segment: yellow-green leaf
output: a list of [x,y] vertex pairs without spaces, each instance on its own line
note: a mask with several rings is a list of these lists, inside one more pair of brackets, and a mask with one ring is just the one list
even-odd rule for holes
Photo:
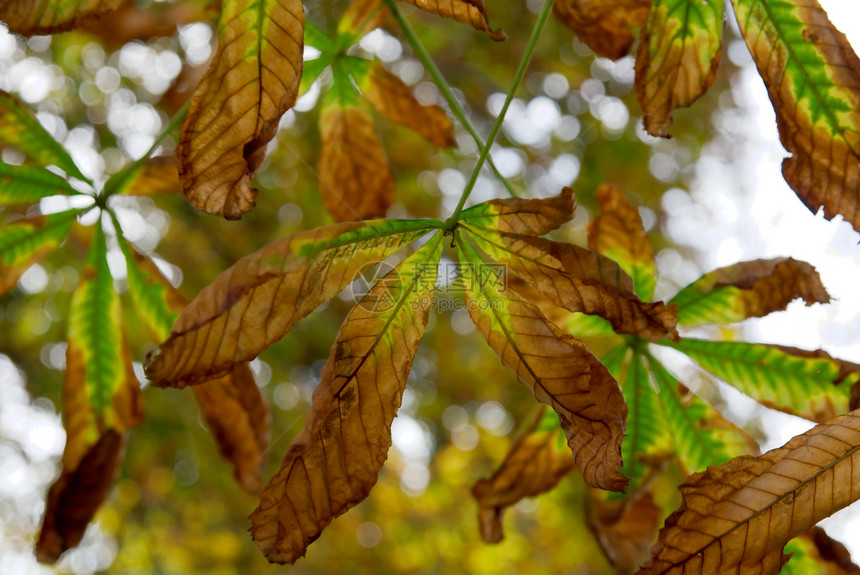
[[298,321],[351,283],[365,264],[379,261],[426,233],[439,224],[437,220],[394,220],[388,221],[343,223],[299,233],[272,243],[258,251],[242,258],[222,273],[187,306],[177,320],[170,336],[147,361],[145,371],[155,385],[181,387],[203,382],[230,372],[235,364],[250,360],[283,336]]
[[715,77],[720,57],[723,20],[723,0],[654,0],[648,15],[647,23],[643,30],[636,61],[636,90],[644,115],[643,120],[646,131],[655,136],[666,136],[676,108],[688,106],[707,91]]
[[442,2],[438,0],[400,0],[407,3],[411,4],[423,10],[470,25],[477,30],[487,33],[490,38],[496,41],[505,41],[508,37],[502,29],[492,30],[489,24],[487,12],[483,0],[446,0]]
[[641,27],[646,20],[651,0],[556,0],[554,10],[557,17],[579,36],[581,40],[599,56],[618,60],[627,54],[635,39],[633,28]]
[[264,489],[259,506],[252,515],[252,536],[270,562],[291,563],[303,555],[307,547],[333,519],[364,499],[376,481],[391,444],[391,424],[399,408],[414,355],[421,339],[429,316],[443,236],[439,233],[380,280],[352,310],[342,325],[328,361],[323,369],[321,382],[314,391],[311,410],[306,416],[304,428],[293,441],[280,469]]
[[851,385],[860,378],[860,366],[834,358],[820,350],[813,352],[791,348],[741,342],[720,342],[690,339],[685,339],[671,345],[699,363],[702,367],[764,405],[817,422],[825,422],[847,411]]
[[[55,165],[63,170],[66,174],[84,181],[89,181],[80,171],[68,153],[41,125],[25,106],[17,99],[4,91],[0,90],[0,141],[8,143],[17,148],[27,156],[42,166]],[[30,4],[30,0],[25,0],[21,3]]]
[[[393,201],[394,189],[394,179],[381,143],[378,137],[370,114],[361,106],[332,103],[322,109],[319,119],[320,136],[322,148],[317,165],[320,187],[326,209],[336,221],[351,221],[383,216]],[[332,89],[352,90],[351,85],[339,81]]]
[[353,0],[339,21],[337,30],[338,42],[342,47],[347,48],[353,44],[362,37],[383,24],[389,12],[382,0]]
[[471,244],[459,237],[456,242],[461,265],[460,269],[470,316],[490,346],[516,375],[519,381],[531,389],[539,401],[552,407],[559,417],[577,466],[582,470],[586,481],[593,486],[618,491],[623,489],[628,480],[618,471],[622,465],[621,446],[626,422],[627,408],[617,384],[607,370],[588,350],[581,341],[563,332],[545,318],[538,308],[497,282],[485,280],[477,271],[485,264]]
[[7,206],[38,202],[42,198],[59,194],[79,194],[65,179],[41,167],[35,166],[16,166],[0,163],[0,206]]
[[230,219],[238,219],[254,206],[257,191],[251,187],[251,179],[264,158],[267,144],[276,133],[280,117],[295,103],[302,70],[304,12],[300,0],[224,0],[218,29],[219,47],[210,67],[197,88],[182,126],[178,150],[179,172],[185,195],[198,209]]
[[651,300],[656,283],[657,270],[650,241],[646,233],[638,210],[628,202],[620,188],[613,184],[602,184],[595,193],[601,209],[601,215],[588,223],[588,247],[617,262],[633,279],[635,292],[642,301]]
[[455,146],[456,142],[453,125],[443,109],[434,105],[422,105],[415,98],[411,89],[396,76],[388,71],[378,62],[374,61],[370,65],[369,70],[360,85],[364,97],[380,112],[393,121],[418,133],[432,144],[441,148]]
[[544,199],[532,199],[510,198],[492,200],[478,204],[462,212],[462,218],[469,224],[486,228],[503,233],[539,236],[546,234],[560,227],[573,217],[576,207],[576,201],[571,188],[565,187],[558,196]]
[[860,231],[860,127],[860,60],[842,33],[835,28],[816,0],[732,0],[740,29],[766,86],[775,110],[781,143],[792,156],[784,160],[782,169],[785,179],[808,208],[815,213],[822,206],[827,219],[840,215]]
[[828,303],[830,299],[821,282],[818,274],[810,264],[790,258],[776,258],[768,260],[753,260],[717,269],[703,276],[679,292],[670,302],[678,305],[678,323],[685,326],[737,322],[754,317],[761,317],[784,309],[793,299],[802,299],[808,307],[814,303]]
[[652,551],[652,558],[638,573],[643,575],[664,574],[754,573],[768,575],[777,573],[784,562],[783,547],[794,537],[806,531],[818,522],[860,498],[860,475],[855,471],[860,463],[860,413],[855,411],[814,428],[783,446],[758,457],[740,456],[722,465],[691,476],[680,488],[684,503],[667,520]]
[[70,210],[59,214],[17,221],[0,226],[0,296],[12,289],[20,276],[32,265],[51,253],[65,238],[80,211]]
[[7,24],[11,32],[27,35],[50,34],[61,32],[92,23],[97,20],[103,14],[114,10],[128,0],[5,0],[0,7],[0,20]]

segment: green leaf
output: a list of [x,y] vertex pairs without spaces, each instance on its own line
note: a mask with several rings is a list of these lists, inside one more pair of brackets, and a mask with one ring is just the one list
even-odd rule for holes
[[761,317],[776,311],[784,310],[791,301],[801,298],[808,306],[814,303],[828,303],[830,299],[814,267],[807,263],[789,258],[776,258],[747,261],[717,269],[703,276],[680,291],[670,302],[678,306],[678,325],[690,326],[738,322],[753,317]]
[[622,472],[631,479],[631,490],[635,490],[646,475],[648,467],[642,457],[651,455],[660,450],[666,443],[668,430],[655,393],[650,384],[647,370],[640,354],[635,351],[620,382],[628,408],[628,425],[626,435],[622,444],[622,455],[625,463]]
[[334,40],[318,25],[311,21],[305,21],[304,34],[304,41],[305,45],[310,46],[317,49],[324,54],[328,53],[332,53],[336,51],[337,47]]
[[734,429],[716,430],[706,429],[707,423],[716,415],[709,406],[693,395],[683,401],[679,393],[677,380],[654,358],[649,356],[649,365],[659,389],[659,400],[679,459],[689,473],[702,470],[711,465],[718,465],[745,451],[742,440]]
[[686,354],[711,373],[767,406],[818,422],[827,421],[847,411],[851,384],[860,378],[860,367],[833,358],[821,352],[806,352],[766,345],[741,342],[719,342],[691,339],[685,339],[679,342],[668,345]]
[[61,243],[71,228],[73,222],[81,210],[71,210],[64,212],[32,220],[25,220],[4,225],[0,229],[0,261],[10,267],[19,264],[37,251],[46,247],[55,247]]
[[0,163],[0,206],[9,206],[37,202],[42,198],[60,194],[81,194],[63,178],[41,167],[35,166],[16,166]]
[[151,265],[155,265],[136,251],[127,242],[124,238],[120,238],[118,243],[125,257],[127,269],[127,277],[128,289],[136,311],[143,322],[153,333],[160,342],[167,339],[178,314],[171,310],[169,303],[170,297],[167,287],[142,269],[138,262],[144,260]]
[[0,140],[12,145],[42,166],[55,165],[61,169],[68,175],[86,182],[91,182],[79,170],[68,153],[41,125],[31,114],[29,110],[14,97],[0,89]]
[[121,325],[121,314],[120,297],[115,289],[107,260],[107,250],[104,232],[100,222],[95,225],[91,246],[84,267],[80,283],[73,296],[70,309],[68,332],[70,344],[81,351],[83,368],[86,374],[86,391],[90,406],[99,414],[105,413],[112,404],[112,397],[121,390],[126,381],[126,371],[124,363],[124,349]]

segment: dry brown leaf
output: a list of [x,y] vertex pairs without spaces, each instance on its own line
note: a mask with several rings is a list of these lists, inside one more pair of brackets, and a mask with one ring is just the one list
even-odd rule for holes
[[792,300],[801,299],[808,305],[815,303],[828,303],[830,299],[814,267],[807,263],[789,258],[776,258],[742,262],[710,272],[683,289],[671,301],[679,307],[679,323],[689,326],[710,323],[731,323],[754,317],[761,317],[776,311],[784,310]]
[[714,80],[720,59],[723,21],[723,0],[711,0],[707,2],[697,2],[685,0],[654,0],[648,15],[647,25],[643,28],[637,55],[635,86],[642,110],[645,130],[653,136],[667,136],[667,128],[671,124],[675,109],[688,106],[705,93]]
[[487,13],[483,0],[400,0],[434,14],[468,24],[480,31],[486,32],[490,38],[496,41],[503,41],[507,39],[506,33],[502,29],[492,30],[489,24]]
[[48,492],[44,520],[35,552],[38,561],[44,563],[55,563],[63,551],[79,545],[89,523],[107,496],[118,472],[122,458],[125,435],[108,428],[86,452],[74,468],[64,468],[59,479],[53,484]]
[[223,272],[185,308],[175,323],[170,336],[148,360],[144,369],[155,385],[179,387],[201,383],[230,372],[235,364],[247,361],[278,340],[298,321],[344,288],[365,264],[381,260],[429,231],[427,221],[414,220],[402,222],[357,222],[337,224],[299,233],[272,243],[240,260]]
[[493,260],[501,263],[552,300],[570,311],[598,315],[610,322],[616,331],[634,334],[651,339],[678,339],[675,327],[677,319],[673,309],[660,302],[649,303],[641,302],[633,292],[632,279],[613,261],[589,250],[572,245],[523,235],[501,234],[464,224],[469,238]]
[[594,497],[589,500],[588,511],[586,518],[589,529],[593,532],[607,558],[620,574],[631,573],[648,557],[648,553],[657,534],[660,518],[660,510],[650,493],[646,491],[631,499],[602,501]]
[[560,20],[578,35],[581,40],[599,56],[618,60],[627,54],[635,39],[632,28],[642,27],[647,17],[651,0],[556,0],[554,7],[555,13]]
[[87,32],[96,35],[106,46],[120,48],[125,44],[134,40],[149,40],[155,38],[173,36],[179,27],[206,19],[207,6],[201,2],[179,2],[175,3],[157,2],[151,3],[144,8],[139,6],[134,2],[126,2],[113,11],[106,14],[92,25],[86,26]]
[[246,490],[256,492],[261,488],[261,475],[268,443],[271,416],[267,404],[256,383],[248,364],[238,364],[229,374],[192,388],[201,410],[217,441],[224,457],[235,464],[235,477]]
[[473,225],[484,227],[501,233],[540,236],[559,228],[573,217],[576,207],[576,200],[570,187],[564,187],[560,195],[544,199],[529,199],[515,198],[497,199],[482,203],[465,210],[462,214],[464,220]]
[[76,2],[70,2],[62,0],[5,0],[0,6],[0,20],[6,24],[11,32],[28,36],[33,35],[58,33],[91,23],[97,20],[101,15],[116,9],[127,0],[80,0]]
[[428,141],[438,147],[443,148],[456,145],[453,124],[443,109],[434,105],[423,106],[415,98],[411,89],[395,75],[389,72],[376,60],[369,64],[369,72],[364,78],[360,87],[366,99],[379,111],[392,121],[417,132]]
[[302,67],[304,14],[301,0],[273,0],[264,6],[237,0],[224,0],[219,27],[219,47],[211,66],[197,88],[182,126],[177,153],[180,177],[185,194],[195,206],[205,212],[236,220],[254,206],[257,191],[251,187],[251,179],[264,158],[267,145],[276,132],[281,115],[293,105],[297,95]]
[[390,426],[399,408],[414,355],[427,323],[443,236],[439,234],[383,278],[352,310],[342,325],[328,361],[323,369],[321,382],[314,391],[311,410],[306,416],[304,428],[293,441],[280,469],[263,490],[259,507],[252,513],[252,536],[270,562],[291,563],[303,556],[308,546],[332,520],[365,498],[376,481],[391,444]]
[[515,373],[519,381],[531,389],[539,401],[552,407],[558,415],[576,464],[583,472],[585,480],[592,486],[618,491],[623,490],[627,480],[619,471],[622,464],[620,451],[626,423],[627,407],[618,385],[606,369],[588,350],[581,341],[565,333],[546,319],[537,307],[520,297],[513,291],[479,278],[474,270],[483,263],[474,248],[460,239],[457,243],[461,263],[472,264],[461,266],[468,311],[473,321],[502,362]]
[[860,60],[843,34],[836,29],[816,0],[785,0],[778,3],[732,1],[741,31],[766,86],[775,111],[781,144],[792,156],[783,160],[782,169],[785,179],[812,213],[822,208],[827,219],[840,215],[860,231],[860,87]]
[[713,573],[776,574],[786,560],[782,549],[790,539],[804,532],[821,520],[860,498],[860,475],[854,471],[860,463],[860,413],[855,411],[814,428],[783,446],[757,457],[741,456],[721,465],[693,475],[680,487],[684,503],[667,520],[652,551],[652,559],[638,572],[644,575],[660,573],[709,574]]
[[815,550],[814,556],[817,561],[824,569],[828,575],[844,575],[850,573],[856,573],[860,572],[860,568],[852,560],[850,551],[841,543],[829,537],[822,527],[815,526],[801,537],[811,542]]
[[503,462],[489,479],[481,479],[474,485],[472,492],[479,505],[478,515],[480,532],[483,540],[488,543],[499,543],[504,537],[502,520],[505,509],[528,497],[532,497],[553,489],[558,483],[576,464],[569,449],[559,447],[560,429],[536,431],[546,409],[542,406],[532,415],[532,420],[525,433],[509,450]]
[[367,111],[357,106],[333,104],[322,109],[319,119],[321,150],[317,166],[322,194],[325,208],[336,221],[352,221],[384,216],[393,201],[394,191],[394,178],[371,118]]

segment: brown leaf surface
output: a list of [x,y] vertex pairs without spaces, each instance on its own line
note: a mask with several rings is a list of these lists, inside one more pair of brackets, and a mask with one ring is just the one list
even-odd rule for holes
[[103,14],[115,9],[128,0],[80,0],[76,2],[69,2],[62,0],[5,0],[0,6],[0,20],[6,24],[11,32],[27,36],[45,34],[52,34],[73,29],[77,27],[93,23]]
[[521,235],[497,233],[463,224],[471,239],[494,260],[501,263],[552,300],[570,311],[598,315],[609,321],[617,332],[634,334],[651,339],[678,339],[676,328],[677,319],[674,310],[665,306],[663,302],[646,303],[639,300],[633,292],[632,279],[613,261],[592,251],[574,245]]
[[116,10],[106,14],[93,24],[86,27],[87,32],[96,35],[106,45],[115,48],[121,48],[125,43],[135,40],[149,40],[155,38],[174,36],[178,27],[205,20],[207,9],[204,3],[190,2],[169,3],[159,2],[151,3],[144,8],[137,6],[135,2],[122,3]]
[[391,424],[399,408],[414,355],[427,323],[443,236],[439,234],[379,281],[350,313],[342,325],[328,361],[323,369],[321,382],[314,391],[311,410],[306,416],[304,428],[294,439],[280,469],[263,490],[259,507],[252,513],[252,536],[270,562],[291,563],[304,555],[307,547],[333,519],[364,499],[374,484],[391,446]]
[[351,221],[384,216],[393,201],[394,191],[394,178],[371,118],[367,111],[359,107],[334,104],[324,108],[320,114],[319,125],[322,149],[317,166],[325,208],[336,221]]
[[560,227],[573,217],[576,207],[576,201],[571,188],[565,187],[559,195],[544,199],[533,199],[511,198],[490,200],[467,209],[462,214],[463,219],[469,223],[503,233],[542,236]]
[[51,487],[48,493],[44,520],[35,551],[38,562],[55,563],[63,551],[79,545],[86,529],[98,509],[107,497],[119,469],[126,435],[108,428],[86,452],[74,468],[64,467],[60,477]]
[[650,493],[646,491],[632,499],[601,501],[594,497],[590,499],[586,518],[589,529],[593,532],[606,557],[619,573],[631,573],[648,557],[648,553],[657,534],[660,518],[660,510]]
[[480,281],[472,268],[480,265],[481,259],[469,244],[461,240],[457,245],[461,262],[473,264],[461,266],[468,310],[473,321],[502,362],[514,372],[520,382],[532,389],[537,400],[552,407],[558,415],[576,464],[583,472],[585,480],[592,486],[618,491],[623,490],[627,480],[619,471],[622,464],[620,449],[626,423],[627,407],[618,385],[602,364],[592,355],[581,341],[567,334],[546,319],[537,307],[520,297],[512,290],[503,290],[489,282]]
[[304,13],[301,0],[274,0],[262,6],[238,0],[224,0],[219,27],[219,46],[211,66],[197,88],[182,126],[177,154],[180,176],[186,197],[200,210],[229,219],[238,219],[254,206],[257,191],[251,187],[251,178],[265,156],[266,146],[276,132],[281,115],[293,105],[297,95],[302,67]]
[[667,136],[667,130],[672,121],[675,109],[689,106],[706,92],[715,79],[720,59],[723,21],[723,2],[692,2],[672,0],[655,1],[649,13],[647,23],[642,32],[635,65],[635,87],[643,115],[644,128],[652,136]]
[[778,572],[784,562],[783,547],[792,538],[804,532],[821,520],[860,498],[860,475],[854,471],[860,463],[860,413],[855,411],[814,428],[783,446],[757,457],[740,456],[724,464],[693,475],[680,487],[684,503],[667,520],[652,551],[652,559],[638,572],[642,574],[671,573],[741,573],[772,574]]
[[162,193],[181,194],[182,190],[178,172],[178,166],[176,158],[165,156],[146,159],[141,165],[139,172],[123,193],[127,195],[151,195]]
[[[247,363],[239,363],[227,374],[193,387],[195,397],[224,457],[234,464],[234,474],[238,482],[249,492],[258,492],[262,484],[261,476],[268,444],[271,420],[268,405]],[[170,312],[179,312],[188,304],[187,300],[161,273],[152,260],[133,250],[134,265],[145,273],[149,282],[157,284],[164,288],[163,304]],[[144,321],[158,339],[165,337],[164,327],[155,325],[153,321]]]
[[433,105],[426,106],[419,103],[408,86],[401,81],[399,77],[389,72],[377,60],[369,64],[369,72],[363,80],[361,87],[364,96],[377,110],[394,122],[417,132],[428,141],[438,147],[443,148],[455,146],[456,142],[453,125],[445,112],[441,107]]
[[642,27],[647,17],[651,0],[556,0],[554,11],[558,18],[579,36],[581,40],[599,56],[618,60],[627,54],[635,39],[632,27]]
[[827,219],[840,215],[860,231],[860,91],[860,60],[845,37],[830,21],[826,13],[816,0],[788,0],[769,7],[762,3],[732,1],[742,34],[764,82],[775,111],[781,144],[792,156],[783,160],[782,171],[785,179],[804,204],[814,213],[822,208]]
[[194,393],[202,412],[218,443],[222,455],[235,465],[234,475],[241,485],[250,492],[257,492],[262,485],[261,476],[268,444],[271,416],[266,402],[247,363],[236,365],[229,374],[193,387]]
[[182,387],[201,383],[230,372],[236,364],[250,360],[279,339],[299,320],[339,292],[356,277],[356,273],[368,262],[379,261],[429,231],[426,222],[416,220],[403,223],[401,228],[390,222],[358,222],[337,224],[299,233],[272,243],[240,260],[223,272],[186,307],[175,323],[170,336],[146,362],[145,369],[148,377],[158,386]]
[[574,466],[575,462],[570,450],[559,448],[559,429],[536,431],[546,408],[542,405],[532,417],[532,421],[523,435],[510,449],[499,467],[490,478],[479,480],[471,490],[479,505],[478,518],[480,532],[483,540],[488,543],[498,543],[504,538],[502,519],[506,509],[525,498],[535,496],[553,489],[558,483]]
[[860,573],[860,568],[852,560],[849,550],[841,543],[829,537],[822,527],[815,526],[801,537],[813,543],[816,552],[815,557],[818,563],[823,566],[828,575],[844,575],[850,573]]
[[502,29],[492,30],[489,24],[487,12],[483,0],[400,0],[426,11],[467,24],[480,31],[486,32],[490,38],[496,41],[502,41],[507,40],[507,35]]

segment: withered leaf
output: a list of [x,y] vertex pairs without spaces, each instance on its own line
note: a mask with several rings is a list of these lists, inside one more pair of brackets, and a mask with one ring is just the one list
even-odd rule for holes
[[147,361],[145,368],[147,375],[155,385],[180,387],[201,383],[230,372],[235,364],[250,360],[279,339],[300,319],[339,292],[354,279],[364,264],[381,260],[429,231],[435,220],[392,220],[388,221],[342,223],[302,232],[272,243],[258,251],[242,258],[222,273],[185,308],[175,323],[170,336]]
[[[193,387],[195,397],[205,418],[215,437],[223,456],[234,464],[234,474],[239,483],[248,491],[255,492],[262,486],[261,475],[268,443],[271,416],[266,402],[247,363],[237,363],[229,373]],[[162,340],[167,338],[176,312],[181,311],[188,303],[185,297],[169,283],[157,268],[153,261],[121,242],[128,266],[129,291],[139,316],[157,339]]]
[[400,0],[407,3],[411,4],[423,10],[470,25],[477,30],[485,32],[492,39],[496,41],[505,41],[508,37],[502,29],[492,30],[489,24],[487,12],[483,0]]
[[192,388],[201,410],[217,441],[222,455],[235,466],[234,474],[239,483],[248,491],[257,492],[261,486],[261,475],[268,443],[271,416],[265,400],[247,363],[242,363],[235,366],[230,373]]
[[860,462],[860,413],[855,411],[813,429],[793,439],[784,446],[757,457],[742,456],[692,476],[680,487],[684,503],[667,520],[652,551],[652,559],[638,572],[642,574],[671,573],[755,573],[764,575],[777,573],[785,561],[782,549],[790,539],[806,531],[819,521],[860,498],[860,477],[854,471]]
[[616,331],[634,334],[651,339],[677,339],[675,312],[661,302],[647,303],[640,301],[633,292],[632,279],[613,261],[592,251],[573,245],[529,236],[499,233],[465,223],[461,227],[466,232],[464,236],[471,240],[494,261],[501,263],[552,300],[570,311],[598,315],[610,322]]
[[[351,221],[383,216],[393,201],[394,189],[394,178],[369,113],[361,107],[354,105],[342,105],[334,103],[324,107],[320,114],[319,123],[321,142],[321,151],[317,165],[321,190],[325,208],[336,221]],[[341,89],[352,89],[349,85]]]
[[646,491],[628,499],[603,501],[593,497],[588,500],[588,512],[586,516],[588,527],[594,534],[608,560],[621,573],[632,573],[648,556],[649,550],[658,531],[660,516],[660,510],[650,493]]
[[280,469],[263,490],[259,507],[252,513],[252,536],[269,561],[279,563],[293,562],[304,554],[307,547],[333,519],[365,498],[376,481],[391,444],[391,424],[399,408],[413,358],[424,331],[429,315],[443,235],[439,234],[381,279],[352,310],[342,325],[328,361],[323,369],[321,382],[314,391],[311,410],[306,416],[304,428],[293,441]]
[[103,14],[115,9],[128,0],[80,0],[73,2],[62,0],[5,0],[0,7],[0,20],[6,23],[10,31],[24,35],[52,34],[65,31],[94,22]]
[[556,0],[554,7],[555,14],[572,30],[599,56],[618,60],[627,54],[635,39],[632,27],[642,27],[647,17],[651,0]]
[[617,262],[633,279],[635,292],[644,301],[651,300],[655,286],[657,270],[652,247],[638,210],[628,202],[620,188],[613,184],[602,184],[595,193],[602,213],[588,224],[588,242],[589,248]]
[[125,177],[129,178],[124,182],[125,186],[121,192],[127,195],[152,195],[162,193],[177,194],[183,192],[179,177],[176,158],[164,156],[147,159],[133,169],[131,173]]
[[715,270],[703,276],[679,292],[671,301],[678,306],[678,320],[681,325],[690,326],[714,323],[732,323],[782,310],[794,299],[801,299],[808,305],[815,303],[828,303],[830,299],[821,282],[818,274],[810,264],[790,258],[774,258],[776,259],[747,261]]
[[463,211],[462,216],[468,223],[503,233],[539,236],[546,234],[560,227],[573,217],[576,207],[576,200],[571,188],[565,187],[559,196],[543,199],[529,199],[515,198],[497,199],[475,205]]
[[666,136],[676,108],[688,106],[707,91],[715,77],[720,58],[723,20],[723,0],[654,0],[648,15],[647,24],[643,29],[637,56],[635,86],[640,104],[644,113],[643,120],[646,131],[653,136]]
[[792,156],[783,160],[782,169],[785,179],[807,207],[815,213],[821,207],[828,219],[840,215],[860,231],[860,210],[858,194],[860,187],[860,60],[843,34],[836,29],[816,0],[793,0],[746,2],[732,0],[740,29],[766,86],[776,114],[781,144]]
[[35,551],[38,562],[55,563],[62,552],[78,545],[83,537],[87,526],[107,496],[119,469],[125,440],[124,434],[108,428],[87,451],[76,467],[68,469],[64,466],[61,476],[51,487],[48,493],[44,520]]
[[301,0],[276,0],[263,4],[245,2],[241,0],[224,0],[218,29],[219,47],[211,66],[198,85],[182,126],[178,150],[179,172],[185,195],[201,211],[237,220],[254,206],[257,191],[251,187],[251,179],[264,158],[267,144],[275,134],[281,115],[291,107],[296,99],[302,67],[304,13]]
[[375,61],[370,64],[369,69],[360,86],[364,96],[377,110],[394,122],[415,131],[431,143],[441,148],[450,147],[456,145],[453,125],[443,109],[434,105],[423,105],[419,103],[408,86],[395,75],[389,72],[379,62]]
[[347,37],[344,43],[352,43],[375,29],[382,26],[389,12],[382,0],[353,0],[339,21],[337,33],[339,37]]
[[606,369],[588,350],[581,341],[565,333],[546,319],[537,307],[518,296],[513,290],[506,290],[498,282],[481,278],[477,272],[484,263],[473,247],[465,240],[457,241],[461,268],[468,311],[472,319],[490,346],[516,375],[519,381],[531,389],[539,401],[552,407],[558,415],[576,464],[583,472],[585,480],[592,486],[618,491],[623,489],[627,480],[619,471],[621,464],[621,443],[624,435],[627,407],[618,385]]
[[[524,434],[510,449],[502,463],[489,479],[480,479],[471,490],[479,505],[478,518],[480,532],[483,540],[488,543],[499,543],[504,538],[502,520],[506,508],[527,497],[532,497],[551,490],[576,465],[572,453],[559,442],[561,430],[557,426],[552,429],[537,429],[547,410],[543,405],[533,414],[531,422]],[[549,412],[550,417],[556,417]]]

